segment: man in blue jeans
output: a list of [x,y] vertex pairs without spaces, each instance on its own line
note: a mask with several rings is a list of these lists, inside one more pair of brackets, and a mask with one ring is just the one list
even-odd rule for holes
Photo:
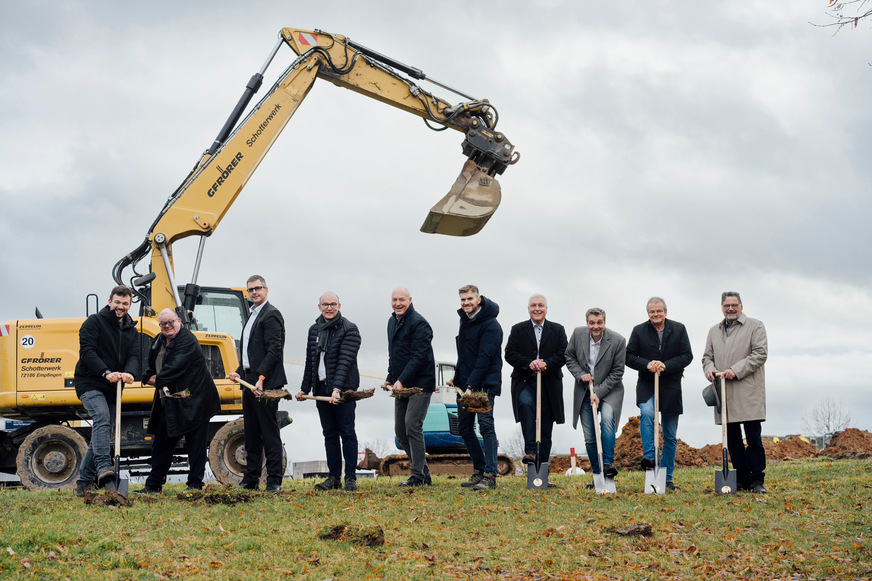
[[628,342],[626,352],[626,365],[639,372],[636,390],[636,401],[641,413],[640,429],[643,446],[643,455],[641,467],[644,471],[655,467],[654,450],[654,380],[656,372],[660,373],[659,385],[660,409],[663,432],[663,447],[661,453],[660,465],[667,469],[666,488],[674,492],[680,490],[673,482],[674,465],[677,446],[677,430],[679,415],[683,413],[681,382],[683,371],[691,362],[693,357],[687,332],[684,325],[666,318],[667,310],[665,302],[661,297],[652,297],[647,304],[648,321],[634,327]]
[[[486,412],[469,412],[461,406],[458,407],[458,430],[466,446],[473,465],[473,474],[469,480],[460,484],[465,487],[472,487],[476,490],[496,489],[498,442],[495,431],[493,414],[494,398],[501,394],[502,342],[502,329],[496,319],[499,313],[499,305],[481,295],[477,286],[467,285],[459,289],[461,308],[457,311],[460,318],[459,332],[456,341],[458,356],[453,379],[447,382],[463,391],[487,392],[490,410]],[[480,444],[475,432],[476,417],[485,448]]]
[[[615,434],[620,421],[624,391],[622,380],[625,366],[626,341],[621,335],[605,327],[606,314],[602,308],[590,308],[586,313],[587,326],[574,329],[566,351],[566,368],[576,380],[573,405],[573,427],[577,428],[579,418],[582,425],[588,457],[594,474],[600,473],[593,418],[592,405],[596,405],[600,415],[601,437],[603,452],[603,472],[606,477],[614,478],[619,471],[613,465],[614,458]],[[590,392],[590,381],[594,383],[592,396]]]
[[76,490],[76,496],[84,496],[85,491],[104,486],[115,478],[111,453],[112,428],[115,418],[117,382],[132,383],[139,373],[140,361],[139,335],[134,322],[128,313],[132,303],[132,291],[123,284],[112,289],[107,306],[85,320],[79,330],[79,359],[75,368],[74,381],[76,393],[92,419],[92,429],[90,442],[82,463]]

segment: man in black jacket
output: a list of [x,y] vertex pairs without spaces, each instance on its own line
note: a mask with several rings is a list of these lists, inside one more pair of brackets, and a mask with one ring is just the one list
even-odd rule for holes
[[[463,439],[473,465],[473,473],[470,479],[460,484],[478,490],[496,489],[498,443],[493,416],[494,398],[500,395],[502,359],[501,352],[503,333],[500,325],[496,319],[499,313],[499,306],[479,293],[478,286],[466,285],[459,289],[461,308],[457,311],[460,318],[459,332],[456,341],[458,355],[454,378],[447,383],[464,391],[487,392],[490,410],[486,412],[470,412],[458,405],[458,429]],[[484,444],[483,449],[476,435],[474,428],[476,417]]]
[[667,469],[666,485],[669,490],[678,491],[673,482],[674,463],[677,446],[677,430],[679,415],[683,413],[681,382],[683,371],[692,361],[692,353],[687,331],[683,324],[666,319],[667,310],[665,302],[661,297],[652,297],[647,304],[648,321],[634,327],[628,342],[626,352],[626,365],[639,372],[636,390],[636,402],[642,412],[640,429],[643,446],[642,470],[654,469],[654,378],[656,372],[660,372],[659,386],[660,408],[663,432],[663,447],[661,453],[660,465]]
[[330,402],[316,401],[324,437],[329,476],[325,481],[316,485],[318,490],[332,490],[341,488],[342,461],[345,460],[345,491],[357,491],[356,474],[358,444],[355,429],[355,418],[356,402],[337,403],[341,393],[348,390],[356,390],[359,386],[359,376],[357,357],[361,341],[357,326],[341,315],[339,298],[335,293],[327,292],[320,297],[318,307],[321,314],[309,329],[304,373],[300,391],[296,397],[298,401],[304,401],[303,396],[309,394],[332,397]]
[[528,311],[530,318],[514,325],[511,329],[505,349],[505,361],[513,367],[511,387],[512,402],[515,421],[521,424],[525,454],[522,460],[523,464],[533,464],[536,459],[536,413],[537,373],[541,375],[541,429],[540,462],[548,462],[552,444],[553,423],[561,424],[565,422],[563,393],[562,370],[566,360],[567,339],[564,327],[546,319],[548,307],[546,298],[538,293],[528,299]]
[[415,311],[408,288],[400,287],[392,292],[391,301],[393,312],[388,322],[389,367],[387,377],[382,387],[386,391],[403,388],[419,387],[423,392],[407,397],[398,397],[395,401],[395,433],[410,460],[410,478],[399,486],[412,487],[432,484],[426,458],[423,425],[435,387],[435,361],[432,346],[433,331],[425,318]]
[[257,490],[260,482],[264,455],[267,469],[266,492],[280,491],[283,477],[283,449],[277,417],[278,401],[256,398],[255,391],[281,389],[287,382],[283,361],[285,334],[283,318],[279,310],[268,302],[268,288],[263,277],[259,275],[252,275],[247,282],[248,295],[253,304],[250,316],[243,330],[240,364],[237,370],[227,377],[232,380],[242,379],[255,386],[254,390],[242,389],[244,434],[246,455],[245,474],[240,484],[245,489]]
[[134,322],[128,313],[132,303],[132,291],[122,284],[112,289],[108,305],[85,320],[79,331],[79,359],[75,367],[74,382],[77,397],[82,401],[92,420],[91,439],[80,470],[76,494],[83,497],[85,490],[104,486],[115,477],[110,453],[112,430],[115,417],[117,382],[132,383],[140,370],[140,349],[137,330]]
[[141,493],[160,493],[172,463],[173,452],[183,436],[189,464],[187,488],[193,490],[202,488],[207,456],[209,421],[220,409],[219,396],[201,348],[194,334],[182,325],[176,312],[168,308],[160,312],[158,320],[162,332],[155,339],[150,350],[145,383],[156,387],[147,433],[153,434],[151,469]]

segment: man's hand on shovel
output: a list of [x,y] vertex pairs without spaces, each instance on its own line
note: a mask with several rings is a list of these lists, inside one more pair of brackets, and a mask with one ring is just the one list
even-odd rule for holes
[[262,380],[258,379],[256,386],[251,384],[242,379],[238,374],[234,372],[228,375],[227,378],[243,386],[248,388],[255,396],[259,396],[263,393],[262,384]]

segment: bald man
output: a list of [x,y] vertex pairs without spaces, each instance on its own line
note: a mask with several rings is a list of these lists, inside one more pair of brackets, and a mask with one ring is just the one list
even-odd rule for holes
[[427,320],[414,309],[411,295],[406,287],[398,287],[392,292],[391,299],[392,314],[389,319],[387,329],[389,353],[388,373],[382,388],[387,391],[403,388],[419,387],[423,392],[407,397],[395,398],[395,434],[410,460],[410,478],[398,486],[405,487],[416,487],[432,483],[426,459],[423,425],[435,387],[435,361],[432,346],[433,332]]

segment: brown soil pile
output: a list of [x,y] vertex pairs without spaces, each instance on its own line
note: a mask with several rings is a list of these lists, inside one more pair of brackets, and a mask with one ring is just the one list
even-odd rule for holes
[[391,397],[399,399],[407,398],[417,394],[422,393],[422,389],[419,387],[412,387],[408,388],[402,387],[404,388],[396,388],[392,390]]
[[220,504],[233,506],[241,502],[246,502],[251,499],[251,495],[248,491],[227,485],[225,486],[215,484],[211,484],[200,490],[186,490],[177,494],[176,498],[180,500],[196,501],[201,500],[207,504]]
[[763,442],[767,461],[778,461],[815,458],[820,452],[810,443],[795,435],[787,438],[776,443],[769,439],[764,439]]
[[117,491],[113,490],[108,490],[103,493],[86,491],[83,498],[84,504],[91,505],[112,507],[119,506],[131,506],[132,502],[126,497]]
[[347,390],[342,393],[338,402],[342,403],[370,398],[374,395],[375,387],[367,390]]
[[466,409],[469,413],[485,413],[491,409],[488,396],[486,392],[474,392],[470,393],[465,393],[459,397],[459,405]]
[[833,458],[844,459],[863,459],[872,457],[872,434],[867,431],[854,428],[850,428],[836,433],[822,453]]
[[[639,470],[643,452],[640,430],[640,416],[632,416],[623,427],[620,435],[616,440],[614,464],[618,467],[624,469]],[[709,464],[707,458],[696,449],[691,447],[679,438],[676,453],[676,466],[689,467],[700,467]],[[660,445],[662,446],[662,433]]]
[[291,394],[287,390],[283,389],[273,389],[271,390],[265,390],[257,397],[267,400],[273,400],[292,399]]
[[329,526],[323,529],[319,532],[318,537],[323,540],[334,540],[350,542],[363,546],[380,546],[384,544],[385,540],[383,529],[379,526],[373,526],[363,527],[356,525],[344,524],[333,526]]
[[[555,456],[549,459],[549,474],[565,474],[571,467],[571,460],[570,456]],[[586,458],[576,457],[576,466],[584,470],[586,473],[590,471],[590,463]]]
[[382,459],[378,457],[370,448],[366,448],[364,458],[357,466],[358,469],[367,470],[378,470]]

